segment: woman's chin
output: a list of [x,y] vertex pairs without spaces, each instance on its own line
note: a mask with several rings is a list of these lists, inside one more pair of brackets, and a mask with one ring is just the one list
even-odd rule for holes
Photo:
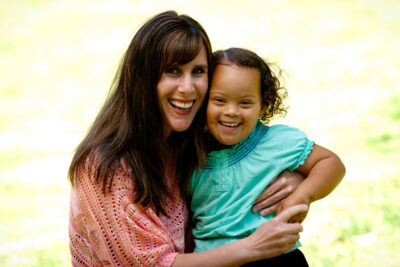
[[172,131],[178,132],[182,132],[188,130],[193,120],[174,120],[169,122],[169,126]]

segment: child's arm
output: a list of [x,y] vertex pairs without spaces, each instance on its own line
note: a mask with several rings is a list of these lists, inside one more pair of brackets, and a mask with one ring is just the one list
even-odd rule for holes
[[[304,164],[295,169],[306,177],[304,180],[290,196],[283,200],[278,210],[278,214],[286,208],[299,204],[305,204],[309,206],[311,202],[321,199],[330,193],[340,182],[344,176],[345,172],[345,167],[337,155],[325,148],[315,144],[313,149],[307,158]],[[308,211],[307,211],[294,217],[289,221],[293,222],[302,222],[306,216]]]
[[259,212],[260,216],[264,216],[276,211],[281,203],[281,201],[293,193],[299,184],[304,181],[304,176],[298,172],[285,170],[271,181],[267,187],[257,198],[254,202],[252,210],[254,212]]

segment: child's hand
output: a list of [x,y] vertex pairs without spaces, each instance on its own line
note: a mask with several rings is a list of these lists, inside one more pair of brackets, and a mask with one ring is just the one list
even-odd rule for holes
[[298,205],[301,204],[306,204],[308,208],[306,211],[297,214],[292,217],[287,221],[290,223],[302,223],[306,217],[308,213],[310,202],[309,200],[303,197],[299,197],[294,193],[292,194],[282,201],[277,210],[277,214],[281,213],[284,210],[292,206]]

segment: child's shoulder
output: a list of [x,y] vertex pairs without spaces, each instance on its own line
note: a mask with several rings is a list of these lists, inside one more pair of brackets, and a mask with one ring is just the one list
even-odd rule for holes
[[296,141],[296,140],[308,138],[305,132],[295,127],[284,124],[274,124],[276,125],[264,126],[269,128],[266,134],[263,139],[270,142],[275,139],[277,142],[285,141],[286,142],[290,142],[290,140]]
[[309,145],[312,141],[308,139],[307,134],[298,128],[283,124],[277,124],[268,126],[268,130],[261,140],[257,146],[257,151],[268,151],[272,153],[271,151],[276,151],[280,153],[293,151],[302,150]]
[[303,132],[303,131],[295,127],[284,124],[274,124],[276,125],[267,126],[265,127],[269,127],[269,132],[274,133],[286,133],[284,132],[290,133]]

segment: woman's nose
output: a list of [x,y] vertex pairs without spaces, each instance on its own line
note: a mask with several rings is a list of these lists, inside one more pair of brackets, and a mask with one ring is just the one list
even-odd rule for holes
[[190,74],[186,74],[182,76],[179,83],[178,91],[186,95],[191,94],[194,90],[194,85],[193,80]]

